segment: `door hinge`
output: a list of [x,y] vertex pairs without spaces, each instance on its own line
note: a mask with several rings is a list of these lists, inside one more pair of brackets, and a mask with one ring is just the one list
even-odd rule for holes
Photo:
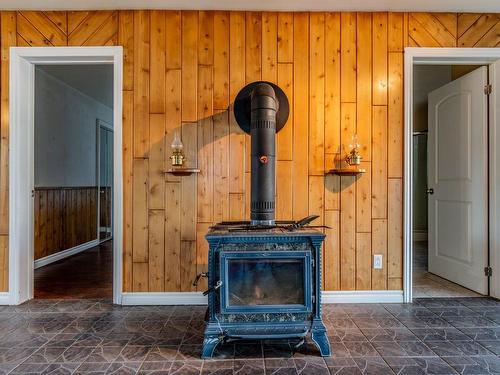
[[492,85],[490,84],[486,84],[484,87],[484,91],[485,95],[490,95],[492,92]]
[[484,268],[485,276],[490,277],[492,276],[492,268],[489,266],[488,266]]

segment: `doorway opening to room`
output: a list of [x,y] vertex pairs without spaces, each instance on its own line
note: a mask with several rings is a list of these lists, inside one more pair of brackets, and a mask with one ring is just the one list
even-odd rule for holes
[[101,298],[112,299],[113,256],[112,251],[113,129],[113,66],[108,64],[87,65],[39,65],[35,66],[34,109],[34,299]]
[[33,298],[68,299],[113,299],[113,303],[121,303],[122,247],[122,71],[123,52],[121,47],[18,47],[11,48],[10,63],[10,161],[9,202],[11,209],[9,219],[10,232],[9,251],[9,298],[11,304],[18,304]]
[[411,48],[407,49],[406,68],[411,64],[410,72],[406,72],[406,135],[405,156],[407,169],[405,195],[405,300],[410,303],[413,298],[432,298],[498,296],[498,289],[493,282],[499,277],[493,270],[499,255],[497,243],[498,221],[496,212],[500,185],[495,167],[499,160],[497,151],[500,107],[500,94],[494,84],[500,81],[500,57],[488,56],[488,49],[481,50],[486,57],[466,56],[469,51],[454,52],[437,52]]

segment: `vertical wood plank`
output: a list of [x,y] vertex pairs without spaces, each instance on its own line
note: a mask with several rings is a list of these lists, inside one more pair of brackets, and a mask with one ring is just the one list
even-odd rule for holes
[[123,90],[126,91],[133,90],[134,80],[134,51],[133,53],[134,45],[134,15],[133,11],[121,10],[119,13],[119,29],[118,31],[119,43],[123,48]]
[[122,118],[122,134],[123,182],[123,289],[126,293],[132,291],[132,281],[133,243],[132,239],[133,229],[133,197],[132,193],[133,179],[133,91],[123,91]]
[[[165,128],[166,131],[165,136],[164,149],[165,161],[165,166],[171,166],[171,162],[170,158],[171,154],[171,146],[176,132],[180,138],[182,134],[181,117],[181,69],[168,69],[166,72],[166,100],[165,121],[166,119]],[[166,181],[176,182],[180,182],[180,177],[170,174],[166,174]]]
[[149,286],[148,290],[151,292],[160,292],[164,291],[165,285],[165,236],[164,228],[165,224],[165,211],[162,209],[150,209],[148,213],[148,220],[149,232],[148,245],[149,249],[148,264]]
[[199,27],[198,34],[198,64],[203,65],[213,65],[214,57],[214,13],[210,11],[200,11],[198,23]]
[[387,218],[387,106],[373,106],[373,127],[372,150],[372,218]]
[[294,17],[293,13],[289,12],[279,12],[277,21],[278,23],[277,27],[278,47],[278,63],[292,63],[294,60],[294,46],[293,48],[294,32],[293,28],[294,26]]
[[[133,233],[133,263],[148,262],[148,159],[134,159],[133,164],[133,207],[132,205],[133,219],[132,227]],[[133,277],[135,282],[136,277],[135,273]]]
[[372,215],[371,210],[372,204],[371,200],[372,196],[371,188],[372,190],[371,171],[371,163],[367,162],[362,162],[362,168],[366,170],[366,173],[361,176],[356,182],[356,232],[371,232],[371,217]]
[[229,12],[217,11],[214,15],[214,74],[214,87],[213,104],[214,112],[222,111],[227,109],[229,105],[229,21]]
[[9,262],[8,245],[9,238],[5,235],[0,235],[0,292],[8,292],[9,288],[8,277],[9,270],[8,269]]
[[388,278],[402,278],[403,262],[402,233],[403,218],[402,217],[403,212],[402,189],[402,179],[388,179],[388,241]]
[[388,110],[388,178],[402,177],[403,169],[403,146],[404,142],[403,127],[403,54],[390,52],[388,62],[389,75]]
[[299,151],[294,153],[293,162],[293,184],[292,188],[293,194],[293,219],[299,219],[308,215],[308,199],[304,198],[308,196],[309,185],[308,178],[308,158],[309,152],[308,147],[309,115],[308,117],[309,99],[308,91],[309,85],[309,55],[304,51],[309,51],[309,13],[294,13],[293,37],[294,59],[294,90],[293,95],[294,109],[294,113],[293,149]]
[[[323,176],[325,168],[324,161],[324,118],[325,96],[325,22],[324,13],[311,13],[310,18],[310,51],[309,55],[310,67],[310,78],[309,119],[309,150],[311,150],[309,160],[309,175]],[[314,188],[323,189],[323,182]]]
[[165,114],[165,91],[166,87],[165,82],[166,56],[166,35],[165,12],[156,10],[151,12],[150,32],[151,40],[150,82],[150,113]]
[[262,14],[262,80],[277,83],[278,72],[277,57],[278,52],[277,35],[277,13],[273,12],[266,12]]
[[324,248],[324,289],[330,291],[340,289],[340,277],[341,273],[340,266],[340,211],[336,210],[325,211],[325,225],[329,227],[325,229],[326,238]]
[[181,291],[180,276],[180,258],[181,244],[180,233],[181,211],[180,207],[181,195],[180,183],[174,182],[170,182],[166,184],[166,195],[165,200],[166,204],[165,209],[165,258],[165,291],[176,292]]
[[356,61],[356,13],[350,12],[341,12],[341,70],[342,74],[341,87],[341,102],[356,102],[356,72],[357,68]]
[[286,160],[278,160],[276,166],[276,220],[292,220],[292,209],[293,205],[292,196],[292,168],[293,164],[292,161]]
[[148,283],[149,279],[148,273],[149,275],[148,263],[133,263],[133,292],[149,292],[149,287]]
[[197,188],[198,205],[197,214],[198,212],[197,221],[207,223],[212,222],[213,218],[213,204],[214,140],[214,134],[212,114],[213,114],[213,105],[212,101],[213,93],[213,85],[212,66],[199,66],[198,73],[198,150],[198,167],[201,171],[198,175]]
[[294,104],[293,99],[293,64],[285,63],[279,63],[277,68],[278,82],[279,87],[283,90],[287,97],[289,102],[289,116],[285,125],[277,135],[276,138],[277,156],[277,160],[286,160],[291,161],[293,157],[293,122],[294,112],[293,108]]
[[182,98],[181,102],[182,114],[182,122],[193,122],[197,121],[197,96],[196,94],[197,90],[198,42],[198,11],[182,11]]
[[166,69],[181,69],[181,39],[181,11],[166,11],[165,15],[166,33]]
[[377,254],[382,256],[383,261],[383,265],[382,269],[373,269],[372,267],[371,274],[372,282],[371,289],[376,290],[387,290],[387,223],[387,219],[372,219],[372,257]]
[[371,290],[371,270],[372,260],[371,251],[371,233],[357,233],[356,236],[356,290]]
[[229,127],[228,110],[214,115],[213,123],[214,129],[214,138],[213,153],[214,157],[213,164],[213,184],[214,188],[213,195],[213,221],[217,223],[225,220],[229,220],[229,167],[230,163],[229,156]]
[[316,225],[323,225],[324,220],[323,216],[324,206],[324,176],[309,176],[309,204],[308,202],[309,210],[308,215],[318,215],[319,217],[315,222]]
[[164,209],[165,183],[165,143],[165,114],[150,114],[150,125],[149,168],[149,175],[148,179],[149,183],[149,198],[148,196],[149,209]]
[[387,61],[388,39],[388,20],[387,13],[373,13],[373,84],[372,82],[373,89],[373,105],[387,105]]
[[389,12],[388,17],[388,45],[387,47],[389,52],[403,52],[404,40],[404,13],[399,13]]
[[148,11],[138,11],[134,13],[134,157],[148,157],[149,141],[149,103],[150,85],[149,87],[150,76],[149,72],[150,66],[150,19]]
[[193,286],[193,282],[196,276],[196,272],[197,268],[196,263],[196,256],[197,252],[196,245],[196,241],[192,240],[181,240],[180,265],[180,271],[181,291],[196,291],[196,287]]
[[[205,238],[205,235],[208,231],[212,223],[197,223],[197,239],[196,244],[197,248],[196,267],[196,275],[208,271],[208,243]],[[208,287],[207,278],[203,278],[199,280],[197,288],[198,291],[205,291]]]

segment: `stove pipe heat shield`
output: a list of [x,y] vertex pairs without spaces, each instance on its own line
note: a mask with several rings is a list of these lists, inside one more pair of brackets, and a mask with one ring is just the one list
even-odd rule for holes
[[289,115],[289,105],[287,97],[279,87],[269,82],[258,81],[245,86],[238,94],[234,103],[234,112],[235,118],[241,129],[251,135],[251,225],[275,225],[275,143],[276,133],[284,127]]

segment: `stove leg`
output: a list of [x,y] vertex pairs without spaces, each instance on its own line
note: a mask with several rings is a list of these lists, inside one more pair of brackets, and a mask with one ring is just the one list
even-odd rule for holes
[[204,336],[203,346],[202,353],[202,358],[212,358],[214,350],[221,340],[220,330],[216,324],[209,322],[205,331]]
[[322,357],[327,357],[331,356],[331,351],[326,329],[324,325],[321,321],[314,321],[311,330],[311,337],[313,341],[316,345],[319,350]]

